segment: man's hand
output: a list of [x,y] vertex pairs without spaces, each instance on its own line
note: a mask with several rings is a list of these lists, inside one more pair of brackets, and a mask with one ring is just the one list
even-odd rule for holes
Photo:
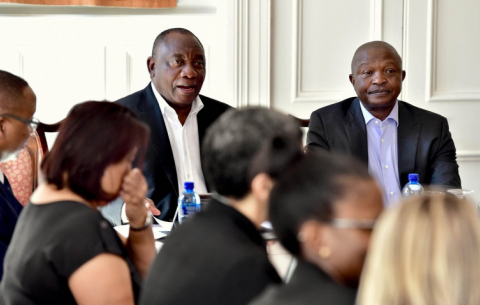
[[147,198],[145,200],[145,204],[150,211],[154,216],[159,216],[161,213],[161,211],[157,209],[154,203],[151,199]]

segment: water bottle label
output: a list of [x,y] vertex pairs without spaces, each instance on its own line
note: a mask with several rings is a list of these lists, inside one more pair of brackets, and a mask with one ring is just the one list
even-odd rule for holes
[[188,216],[197,212],[200,210],[200,206],[199,205],[194,203],[187,204],[183,203],[181,207],[182,209],[183,215]]
[[418,184],[410,184],[409,186],[411,190],[416,191],[420,191],[422,188],[422,186]]

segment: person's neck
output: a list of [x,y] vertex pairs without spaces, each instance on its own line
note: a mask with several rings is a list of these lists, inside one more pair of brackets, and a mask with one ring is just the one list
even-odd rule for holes
[[43,183],[35,190],[31,197],[31,202],[35,204],[46,204],[51,202],[62,201],[73,201],[80,202],[94,209],[96,209],[97,204],[88,201],[79,195],[73,192],[70,188],[66,187],[59,189],[53,184]]
[[256,228],[260,229],[263,222],[266,221],[267,215],[267,211],[266,206],[261,203],[250,193],[241,199],[236,199],[231,197],[227,197],[221,196],[227,200],[229,205],[235,209],[247,218],[254,224]]
[[189,114],[192,108],[192,105],[193,103],[187,106],[179,106],[175,104],[171,103],[167,101],[168,104],[174,109],[177,114],[179,120],[182,125],[184,125]]
[[385,108],[370,108],[372,109],[367,108],[368,111],[376,118],[382,121],[384,121],[390,114],[395,105],[394,103],[392,106],[389,106]]

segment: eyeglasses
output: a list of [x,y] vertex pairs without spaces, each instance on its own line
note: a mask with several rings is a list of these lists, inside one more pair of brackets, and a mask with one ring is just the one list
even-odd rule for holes
[[34,130],[36,130],[36,129],[40,123],[39,119],[33,118],[30,120],[19,117],[15,115],[9,114],[0,114],[0,116],[1,116],[14,119],[24,123],[28,125]]
[[374,228],[376,221],[376,219],[354,219],[336,218],[338,219],[333,219],[330,225],[333,227],[341,229],[370,229],[370,230]]

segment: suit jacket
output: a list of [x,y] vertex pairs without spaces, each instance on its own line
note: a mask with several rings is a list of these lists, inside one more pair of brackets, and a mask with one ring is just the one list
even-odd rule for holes
[[354,305],[357,292],[355,289],[341,285],[335,282],[319,268],[303,260],[299,259],[298,264],[289,283],[282,286],[273,286],[269,287],[256,299],[250,305],[285,305],[289,304],[302,305],[320,304],[325,305]]
[[4,184],[0,183],[0,282],[3,274],[3,263],[7,249],[10,243],[16,223],[21,212],[23,208],[22,206],[14,196],[9,183],[6,177],[4,177]]
[[[456,160],[456,149],[450,133],[447,120],[442,116],[414,106],[402,101],[398,101],[399,123],[397,132],[398,138],[398,164],[400,187],[404,186],[408,181],[408,173],[419,173],[419,183],[427,185],[438,185],[456,188],[462,188]],[[322,149],[354,156],[368,164],[368,149],[366,125],[360,106],[360,100],[356,98],[350,98],[341,102],[319,109],[312,113],[307,136],[307,152]]]
[[150,304],[161,305],[180,304],[184,305],[193,304],[222,304],[235,305],[246,304],[261,292],[264,288],[273,283],[281,283],[281,279],[268,259],[265,242],[259,232],[250,220],[233,208],[213,199],[207,205],[205,209],[186,220],[175,230],[169,235],[155,260],[143,286],[139,304],[144,305]]
[[[144,122],[150,127],[150,139],[145,161],[144,172],[149,188],[147,196],[152,199],[156,206],[162,212],[159,218],[167,220],[171,220],[175,213],[179,193],[175,163],[167,131],[158,102],[149,83],[146,88],[123,98],[116,102],[131,109]],[[204,105],[203,109],[197,114],[197,119],[199,138],[199,143],[201,144],[207,128],[222,114],[226,111],[233,108],[228,105],[201,95],[199,95]]]

